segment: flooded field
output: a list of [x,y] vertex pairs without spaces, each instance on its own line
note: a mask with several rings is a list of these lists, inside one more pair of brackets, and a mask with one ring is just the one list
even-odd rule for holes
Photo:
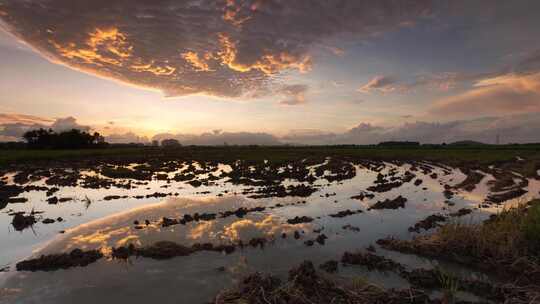
[[[498,165],[458,167],[423,161],[382,161],[333,157],[311,159],[307,157],[298,161],[274,162],[160,160],[139,162],[92,161],[64,163],[48,167],[36,165],[14,166],[3,170],[0,185],[0,244],[0,303],[148,303],[159,297],[159,303],[209,303],[221,289],[233,287],[243,276],[258,271],[285,278],[290,269],[307,260],[335,279],[361,277],[385,288],[411,288],[411,274],[403,269],[441,269],[467,279],[496,280],[488,275],[457,264],[386,250],[377,244],[379,240],[390,238],[405,240],[429,233],[444,223],[480,223],[510,205],[540,196],[540,176],[529,176]],[[401,271],[382,271],[380,267],[366,267],[349,253],[366,250],[399,263]],[[486,300],[470,291],[459,291],[461,301],[477,302]],[[435,299],[441,292],[434,288],[427,291]]]

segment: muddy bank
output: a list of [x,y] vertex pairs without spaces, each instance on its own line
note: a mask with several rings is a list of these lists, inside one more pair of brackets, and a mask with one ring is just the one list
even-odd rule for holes
[[80,249],[75,249],[68,253],[48,255],[43,255],[38,258],[23,261],[16,264],[17,271],[53,271],[61,269],[66,269],[74,267],[84,267],[101,259],[104,255],[98,250],[84,251]]
[[394,199],[387,199],[383,201],[379,201],[370,207],[368,210],[392,209],[405,208],[405,204],[408,200],[400,195]]
[[504,211],[492,217],[483,223],[466,225],[458,223],[448,223],[441,227],[434,234],[415,237],[411,240],[402,240],[391,238],[381,239],[376,242],[381,246],[386,249],[456,262],[473,268],[496,274],[507,280],[513,280],[522,284],[537,284],[540,280],[540,266],[537,262],[540,255],[540,243],[537,238],[540,225],[540,200],[536,200]]
[[363,266],[372,271],[375,270],[384,272],[389,271],[394,272],[409,282],[414,288],[432,290],[442,290],[450,302],[460,302],[455,298],[455,294],[459,291],[464,291],[478,296],[483,299],[493,301],[499,303],[533,303],[540,295],[540,288],[533,286],[528,286],[525,288],[509,283],[494,283],[484,280],[460,277],[447,272],[442,269],[437,267],[429,269],[420,268],[410,269],[404,265],[396,262],[391,259],[368,252],[359,251],[354,253],[345,252],[341,260],[344,265],[356,265]]
[[392,304],[403,303],[441,303],[433,302],[424,292],[414,289],[404,290],[384,289],[368,283],[351,284],[352,286],[340,285],[321,275],[310,261],[305,261],[299,266],[290,270],[287,280],[283,281],[273,276],[256,273],[243,278],[236,288],[220,292],[211,303],[218,304],[240,303],[267,304],[303,304],[344,303],[388,303]]

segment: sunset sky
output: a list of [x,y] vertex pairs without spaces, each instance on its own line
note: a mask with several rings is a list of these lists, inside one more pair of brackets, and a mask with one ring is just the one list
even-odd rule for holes
[[182,0],[0,0],[0,141],[17,140],[24,131],[39,126],[49,126],[59,129],[78,127],[100,131],[112,142],[131,142],[174,137],[185,143],[212,144],[227,142],[270,144],[287,142],[304,144],[373,143],[383,140],[418,140],[424,142],[439,142],[469,139],[492,142],[499,133],[503,142],[540,142],[540,1],[490,1],[304,0]]

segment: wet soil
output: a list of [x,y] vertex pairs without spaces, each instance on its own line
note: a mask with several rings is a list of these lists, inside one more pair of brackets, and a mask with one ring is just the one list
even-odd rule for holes
[[103,257],[103,255],[100,251],[96,250],[84,251],[80,249],[75,249],[69,253],[48,255],[43,255],[38,258],[22,261],[16,264],[16,269],[19,271],[53,271],[61,269],[66,269],[74,267],[84,267],[95,262]]

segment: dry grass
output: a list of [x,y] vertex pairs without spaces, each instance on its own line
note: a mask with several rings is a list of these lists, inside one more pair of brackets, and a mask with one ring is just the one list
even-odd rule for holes
[[449,223],[439,228],[436,234],[440,242],[444,244],[448,248],[453,248],[458,252],[476,258],[510,262],[525,258],[535,261],[539,255],[539,241],[538,236],[540,236],[540,201],[536,200],[528,203],[521,203],[516,207],[504,210],[486,222],[478,224],[466,224],[458,222]]
[[398,290],[386,290],[359,278],[352,281],[351,286],[339,285],[332,281],[319,275],[315,270],[311,262],[304,262],[298,267],[290,271],[288,280],[283,282],[275,277],[262,275],[257,273],[244,278],[235,289],[222,291],[212,302],[218,304],[323,304],[331,303],[336,304],[376,304],[385,303],[389,304],[414,303],[422,304],[433,303],[426,294],[416,289]]
[[527,203],[521,203],[515,207],[506,209],[483,223],[475,223],[451,222],[439,228],[434,234],[415,238],[411,241],[406,241],[389,238],[377,241],[380,245],[387,249],[453,261],[492,273],[499,274],[503,279],[528,284],[538,285],[540,281],[540,238],[540,200],[534,200]]
[[[509,303],[540,303],[540,200],[534,200],[526,203],[522,202],[514,207],[504,210],[483,223],[475,223],[451,222],[441,227],[433,235],[420,236],[410,241],[399,240],[391,238],[377,241],[380,245],[387,249],[426,256],[437,259],[443,259],[460,263],[498,275],[504,283],[498,290]],[[454,283],[451,279],[443,276],[440,279],[444,289],[448,289],[450,295],[455,288]]]

